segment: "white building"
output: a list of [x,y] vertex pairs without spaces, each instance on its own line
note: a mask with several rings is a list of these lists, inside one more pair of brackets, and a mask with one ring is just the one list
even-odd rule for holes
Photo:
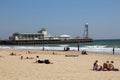
[[63,40],[67,40],[72,38],[71,37],[70,35],[61,35],[60,34],[59,39]]
[[46,29],[44,28],[43,28],[39,31],[37,32],[39,33],[13,33],[12,37],[8,38],[11,40],[43,40],[47,37],[48,33]]
[[44,39],[44,35],[40,33],[31,33],[33,34],[29,33],[13,33],[13,36],[10,38],[13,40],[39,40]]
[[55,36],[48,35],[48,33],[46,29],[44,28],[43,28],[39,31],[37,32],[39,33],[13,33],[12,37],[8,38],[11,40],[57,40],[55,39],[67,40],[71,38],[71,36],[69,35],[61,35],[57,37]]

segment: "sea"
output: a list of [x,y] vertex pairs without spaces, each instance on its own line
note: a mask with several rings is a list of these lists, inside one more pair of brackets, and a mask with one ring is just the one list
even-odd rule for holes
[[[93,42],[85,43],[80,43],[79,50],[79,51],[83,51],[84,50],[88,52],[99,53],[103,54],[102,53],[112,54],[113,52],[113,47],[116,54],[120,54],[120,39],[102,39],[100,40],[94,40]],[[78,51],[78,43],[71,43],[67,44],[44,44],[30,45],[0,45],[0,49],[16,49],[31,50],[43,50],[44,47],[44,50],[64,50],[64,48],[69,47],[70,50],[73,51]]]

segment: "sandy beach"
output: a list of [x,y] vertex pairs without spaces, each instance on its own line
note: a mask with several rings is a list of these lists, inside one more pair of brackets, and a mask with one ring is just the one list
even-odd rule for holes
[[[88,53],[88,55],[81,55],[81,53],[76,51],[46,51],[34,50],[30,50],[30,53],[28,53],[28,50],[23,50],[5,49],[1,49],[0,52],[0,80],[116,80],[120,79],[120,71],[94,71],[92,70],[93,64],[95,60],[98,60],[101,65],[108,60],[110,61],[113,60],[116,68],[120,69],[120,55],[104,54]],[[42,60],[49,59],[53,64],[35,63],[35,60],[36,56],[39,56],[40,60]],[[67,55],[79,55],[76,57],[71,57],[73,56],[67,57],[64,56]],[[12,53],[12,52],[16,54],[11,56],[10,53]],[[26,57],[28,57],[32,59],[26,59]],[[23,56],[23,58],[21,61],[21,56]],[[55,53],[53,56],[53,52]]]

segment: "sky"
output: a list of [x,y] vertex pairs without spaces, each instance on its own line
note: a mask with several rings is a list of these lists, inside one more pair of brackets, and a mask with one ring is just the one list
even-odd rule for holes
[[80,36],[82,39],[84,32],[84,28],[85,23],[88,23],[89,29],[89,37],[93,38],[94,39],[120,39],[120,0],[0,0],[0,39],[8,39],[14,32],[23,33],[35,33],[41,29],[41,28],[45,28],[47,29],[49,34],[54,36],[58,35],[67,34],[72,36],[73,37]]

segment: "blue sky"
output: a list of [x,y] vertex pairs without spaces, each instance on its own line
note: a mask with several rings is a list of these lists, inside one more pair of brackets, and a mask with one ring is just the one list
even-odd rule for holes
[[16,32],[23,33],[35,33],[42,28],[46,28],[51,35],[55,35],[68,34],[74,37],[78,36],[83,37],[85,23],[89,23],[89,36],[93,38],[94,39],[120,39],[120,0],[0,0],[0,39],[8,39],[8,37],[12,35],[12,33]]

